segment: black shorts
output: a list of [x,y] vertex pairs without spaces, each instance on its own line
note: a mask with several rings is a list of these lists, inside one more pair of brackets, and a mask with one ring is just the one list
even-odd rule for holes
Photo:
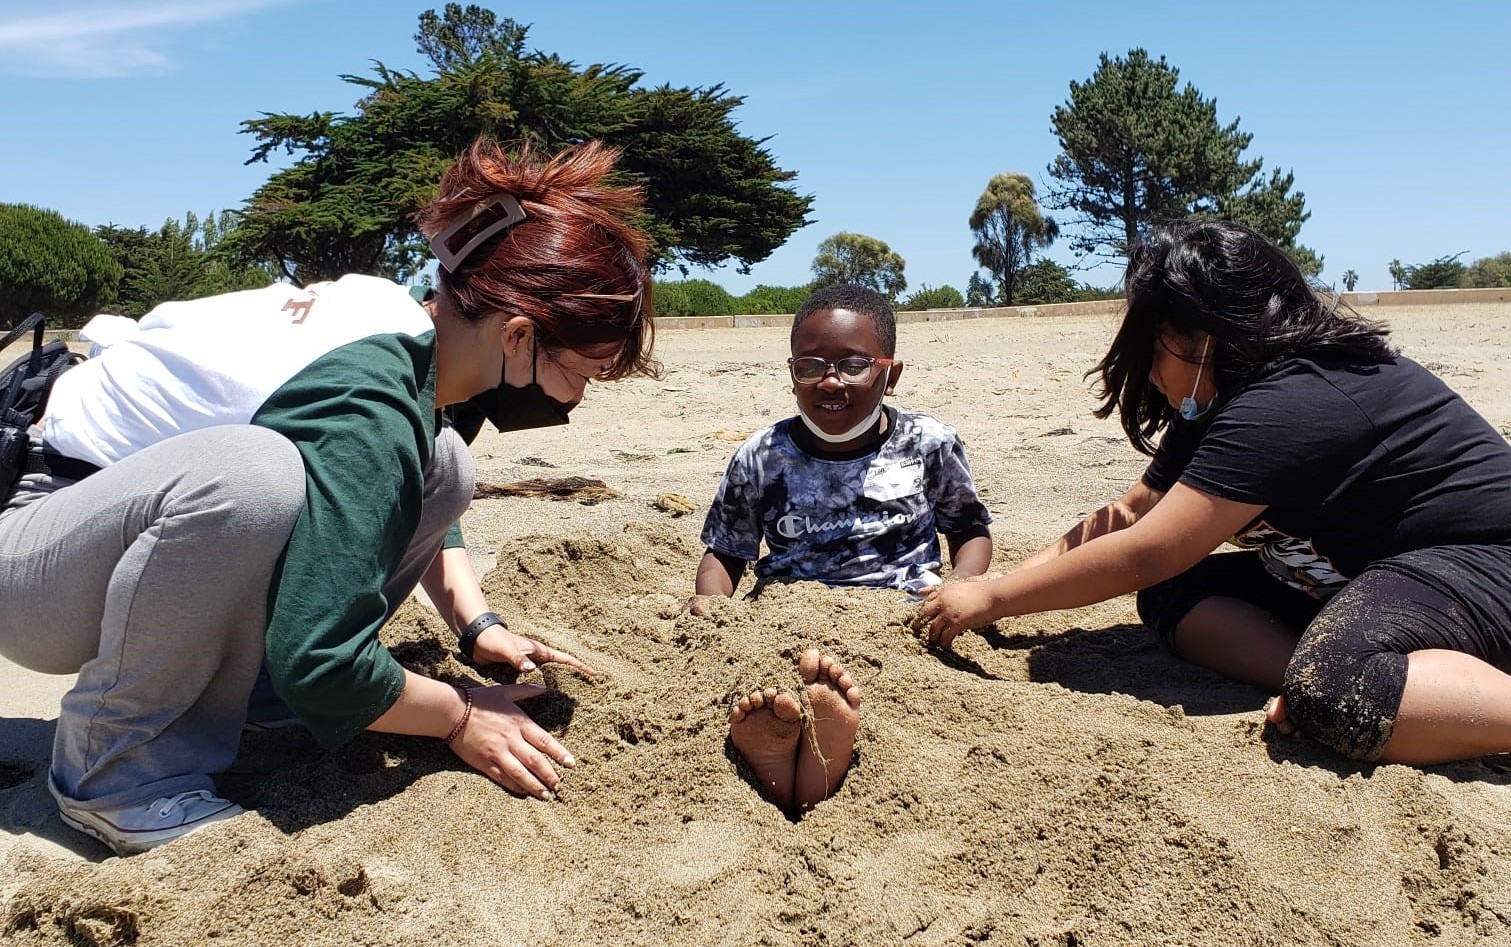
[[[1290,718],[1302,731],[1354,759],[1377,760],[1390,738],[1406,680],[1407,655],[1419,650],[1442,649],[1464,652],[1511,673],[1511,573],[1505,573],[1505,590],[1480,568],[1465,574],[1465,563],[1483,561],[1487,556],[1464,554],[1480,547],[1441,547],[1384,560],[1369,567],[1325,603],[1282,583],[1265,569],[1256,553],[1213,554],[1185,573],[1138,594],[1139,616],[1165,647],[1173,650],[1175,628],[1197,603],[1213,596],[1239,599],[1266,610],[1297,632],[1298,644],[1286,672],[1283,689]],[[1492,549],[1490,562],[1501,553]]]

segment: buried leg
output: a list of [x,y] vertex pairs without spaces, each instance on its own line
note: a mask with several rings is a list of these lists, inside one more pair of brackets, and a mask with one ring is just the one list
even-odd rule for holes
[[806,688],[811,714],[798,749],[794,801],[798,811],[806,811],[833,794],[840,786],[850,765],[859,718],[860,692],[842,666],[832,657],[809,648],[800,657],[799,669]]
[[741,698],[730,716],[730,735],[735,748],[752,768],[769,800],[784,811],[792,810],[794,795],[796,750],[802,726],[802,707],[793,695],[770,687],[750,693]]

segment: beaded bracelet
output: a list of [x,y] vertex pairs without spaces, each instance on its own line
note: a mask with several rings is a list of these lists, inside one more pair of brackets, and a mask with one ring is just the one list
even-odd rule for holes
[[444,739],[444,743],[449,746],[462,733],[470,718],[473,706],[472,688],[454,684],[452,684],[464,699],[465,704],[462,716],[450,733]]

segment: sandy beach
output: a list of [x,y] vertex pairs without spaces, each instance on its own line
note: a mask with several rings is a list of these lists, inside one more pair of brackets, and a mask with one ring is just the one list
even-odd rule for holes
[[[299,729],[249,735],[221,790],[253,812],[138,857],[122,858],[60,824],[44,784],[59,696],[71,683],[0,663],[0,939],[17,944],[298,945],[810,945],[1511,945],[1511,756],[1424,769],[1357,764],[1261,726],[1264,695],[1164,654],[1139,624],[1130,600],[1002,622],[944,652],[925,647],[905,626],[910,604],[896,593],[795,585],[717,604],[711,619],[678,614],[691,589],[702,516],[733,448],[751,432],[792,413],[785,328],[665,331],[657,341],[666,376],[593,387],[568,428],[481,437],[474,446],[480,484],[575,476],[599,479],[619,494],[594,503],[516,498],[478,500],[462,522],[491,603],[516,628],[578,655],[601,671],[593,681],[552,667],[522,678],[556,688],[529,708],[578,758],[554,804],[512,797],[466,767],[437,741],[369,735],[326,753]],[[1115,316],[981,319],[899,326],[898,357],[907,363],[893,403],[935,414],[962,432],[980,493],[994,514],[995,562],[1010,566],[1128,487],[1145,466],[1113,421],[1095,421],[1085,373],[1107,348]],[[839,656],[865,693],[854,766],[838,794],[795,823],[761,798],[726,739],[730,702],[759,685],[795,688],[797,654],[810,646]],[[1364,309],[1389,323],[1405,353],[1436,371],[1506,435],[1511,436],[1511,303]],[[483,680],[454,656],[455,638],[422,602],[410,601],[384,633],[404,665],[455,681]],[[670,492],[693,502],[692,514],[656,501]]]

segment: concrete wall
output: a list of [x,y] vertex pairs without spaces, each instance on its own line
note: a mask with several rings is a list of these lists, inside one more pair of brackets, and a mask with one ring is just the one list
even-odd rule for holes
[[1433,290],[1342,293],[1342,298],[1345,303],[1356,308],[1365,306],[1442,305],[1468,303],[1502,303],[1511,302],[1511,287],[1475,289],[1437,289]]

